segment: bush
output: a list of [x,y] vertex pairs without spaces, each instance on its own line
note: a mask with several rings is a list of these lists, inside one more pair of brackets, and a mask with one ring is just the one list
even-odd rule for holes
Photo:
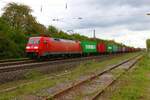
[[0,20],[0,44],[1,42],[0,49],[0,57],[3,57],[1,58],[0,59],[5,58],[22,57],[20,56],[24,55],[24,49],[26,42],[25,38],[26,38],[24,34],[18,32],[20,31],[16,30],[15,30],[10,27],[12,26],[9,26],[1,17]]

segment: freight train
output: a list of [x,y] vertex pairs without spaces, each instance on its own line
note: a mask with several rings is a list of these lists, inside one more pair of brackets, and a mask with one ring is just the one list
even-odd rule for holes
[[26,46],[26,50],[27,56],[29,56],[31,58],[45,58],[49,57],[64,56],[86,56],[90,55],[105,54],[117,53],[134,52],[139,50],[134,48],[124,46],[120,46],[115,44],[105,44],[100,42],[88,41],[79,41],[56,38],[53,38],[44,36],[41,36],[37,37],[30,37],[28,42]]

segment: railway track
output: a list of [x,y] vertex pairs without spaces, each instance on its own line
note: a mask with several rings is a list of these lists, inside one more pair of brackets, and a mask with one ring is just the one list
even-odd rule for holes
[[20,61],[29,60],[29,58],[21,58],[17,59],[8,59],[0,60],[0,63],[11,62]]
[[27,59],[22,59],[24,60],[20,60],[8,61],[0,62],[0,67],[6,66],[17,65],[21,64],[30,63],[37,62],[35,60]]
[[[137,55],[137,56],[130,58],[116,65],[112,66],[109,68],[99,72],[95,73],[92,75],[87,77],[87,78],[72,84],[67,87],[63,87],[65,88],[59,90],[54,93],[49,97],[44,97],[45,100],[49,100],[53,99],[58,100],[74,100],[76,96],[81,96],[82,100],[97,100],[97,99],[106,89],[107,88],[117,81],[121,76],[122,74],[126,73],[129,69],[133,67],[142,56],[143,55]],[[125,71],[115,78],[112,78],[108,80],[107,77],[105,80],[109,81],[105,83],[105,82],[103,83],[104,78],[101,77],[107,76],[108,77],[111,72],[116,69],[120,67],[123,67],[121,66],[125,66]],[[101,88],[99,87],[97,91],[96,89],[96,94],[95,91],[93,95],[87,95],[88,93],[86,95],[86,92],[90,92],[93,90],[90,88],[94,88],[97,89],[96,85],[97,86],[99,86],[101,83]],[[82,97],[83,95],[83,99]],[[90,90],[87,90],[88,89]]]
[[106,57],[109,55],[105,55],[101,56],[93,56],[89,57],[75,58],[69,58],[61,59],[59,58],[51,59],[48,61],[44,61],[38,62],[34,60],[19,61],[11,62],[0,63],[0,73],[8,72],[13,71],[27,69],[29,69],[37,67],[49,65],[54,64],[66,63],[68,62],[81,61],[90,59],[101,58]]
[[[15,86],[15,87],[8,88],[0,91],[0,93],[4,92],[4,91],[7,92],[7,91],[11,91],[11,90],[15,89],[21,86],[20,85],[19,86]],[[101,56],[101,57],[99,57],[99,58],[102,58],[101,61],[105,59],[108,59],[108,56]],[[23,85],[30,84],[30,82],[29,83],[25,83],[21,85],[22,87]],[[109,56],[109,60],[111,57],[115,57],[115,55]],[[119,55],[116,55],[116,56],[119,56]],[[88,58],[88,59],[91,59],[91,58]],[[63,76],[61,75],[61,76]],[[96,58],[96,57],[95,58]],[[98,57],[97,57],[98,58]],[[59,74],[58,74],[59,75]],[[32,83],[32,82],[31,82]]]
[[[41,62],[45,62],[43,61],[39,61],[31,59],[25,58],[23,59],[16,60],[14,59],[4,60],[0,60],[0,67],[6,67],[11,66],[14,65],[12,66],[18,65],[32,63]],[[64,59],[66,58],[50,58],[52,59],[47,59],[44,61],[51,61]]]

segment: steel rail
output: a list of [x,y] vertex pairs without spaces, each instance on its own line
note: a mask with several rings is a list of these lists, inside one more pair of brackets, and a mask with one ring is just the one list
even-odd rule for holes
[[110,82],[110,83],[97,93],[95,93],[97,94],[93,96],[91,100],[97,100],[99,96],[101,96],[105,91],[105,90],[111,86],[119,80],[117,79],[121,79],[119,78],[123,75],[133,67],[138,61],[139,60],[143,57],[141,55],[135,62],[130,65],[128,69],[125,70],[127,71],[125,71],[116,78]]
[[0,69],[0,73],[8,72],[13,71],[27,69],[29,69],[42,66],[50,65],[55,64],[68,63],[68,62],[81,61],[90,59],[99,58],[108,57],[108,55],[103,55],[105,56],[94,56],[88,57],[74,58],[61,59],[57,60],[44,61],[40,62],[29,63],[25,63],[16,65],[1,66]]
[[137,57],[139,57],[139,55],[137,55],[135,56],[123,61],[122,62],[115,65],[107,69],[106,69],[103,71],[97,74],[95,74],[90,77],[89,77],[86,79],[79,82],[75,83],[72,85],[68,87],[53,94],[49,97],[44,97],[45,100],[49,100],[54,99],[60,96],[73,89],[76,88],[81,85],[94,79],[97,77],[102,75],[120,66],[136,58]]

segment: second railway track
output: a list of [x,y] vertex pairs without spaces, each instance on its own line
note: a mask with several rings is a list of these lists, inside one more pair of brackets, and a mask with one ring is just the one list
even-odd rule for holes
[[[133,65],[136,64],[137,61],[142,57],[141,55],[137,55],[137,56],[130,58],[120,63],[109,68],[94,74],[81,81],[74,83],[73,83],[67,87],[65,87],[62,89],[61,89],[50,95],[50,97],[44,97],[45,100],[49,100],[53,99],[60,100],[73,100],[79,98],[77,99],[88,100],[97,100],[97,99],[105,90],[105,89],[115,82],[121,75],[120,75],[116,78],[109,79],[111,80],[105,79],[109,82],[104,83],[106,82],[103,83],[103,77],[100,81],[100,77],[102,77],[106,75],[107,76],[109,76],[109,73],[117,68],[122,67],[120,66],[125,66],[126,68],[124,72],[122,73],[124,73],[131,68],[132,68]],[[100,89],[93,93],[89,95],[86,94],[89,94],[92,90],[93,92],[92,88],[97,88],[95,87],[100,85],[101,83],[102,87]],[[84,97],[79,97],[82,95]]]

